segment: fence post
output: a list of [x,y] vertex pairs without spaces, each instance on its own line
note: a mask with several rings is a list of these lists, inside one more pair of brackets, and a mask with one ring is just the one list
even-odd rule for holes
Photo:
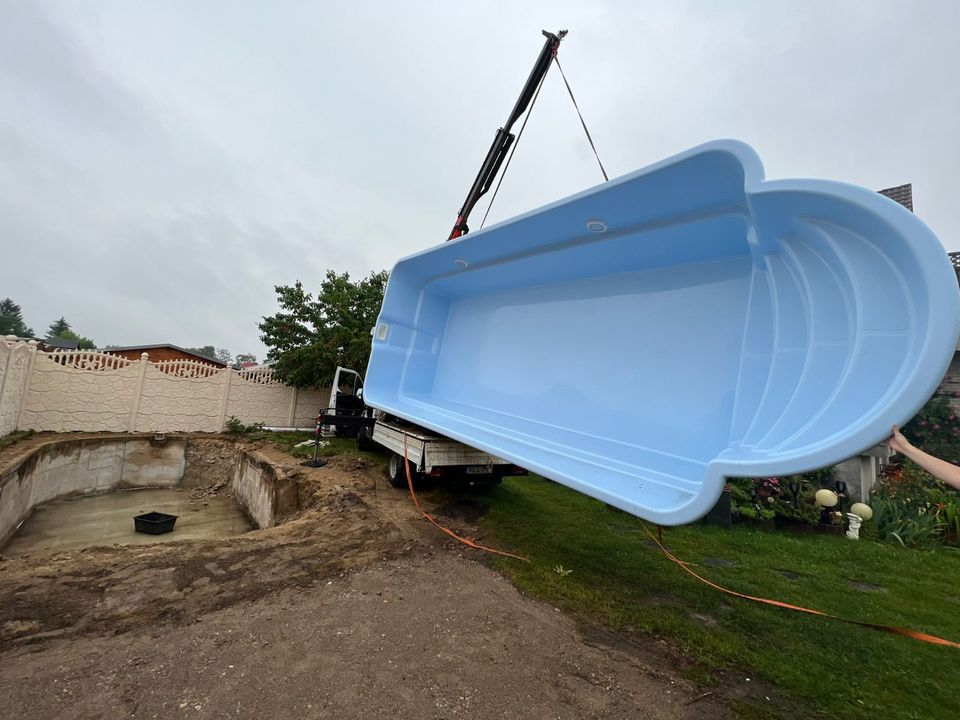
[[215,432],[223,432],[226,423],[229,398],[229,394],[232,376],[234,372],[229,366],[223,370],[225,376],[223,394],[220,415],[219,427],[213,430]]
[[4,395],[11,365],[17,340],[17,337],[12,334],[0,339],[8,348],[8,352],[2,381],[0,381],[0,407],[2,407]]
[[137,378],[133,396],[129,422],[129,432],[135,432],[139,409],[144,383],[146,369],[149,356],[147,352],[141,354]]
[[20,403],[17,416],[16,429],[21,429],[21,423],[34,370],[35,360],[38,349],[38,344],[36,340],[31,339],[27,343],[30,355],[23,391],[20,399]]
[[295,428],[296,410],[298,399],[298,389],[295,385],[292,389],[292,396],[289,414],[289,418],[288,427]]

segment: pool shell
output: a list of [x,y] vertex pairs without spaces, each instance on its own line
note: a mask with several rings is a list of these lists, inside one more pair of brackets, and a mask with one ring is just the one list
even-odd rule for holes
[[[5,546],[19,527],[31,514],[35,507],[54,500],[82,495],[100,494],[122,489],[198,487],[205,483],[210,467],[190,468],[194,458],[200,466],[197,450],[199,445],[212,442],[232,449],[220,462],[229,464],[230,491],[255,528],[271,527],[282,517],[299,510],[299,493],[296,478],[255,451],[232,443],[222,436],[178,434],[158,438],[151,434],[116,433],[75,437],[55,435],[46,441],[28,443],[22,452],[0,466],[0,547]],[[216,470],[224,474],[222,466]]]
[[891,425],[908,421],[937,388],[957,348],[960,302],[955,273],[937,237],[905,207],[868,189],[821,180],[764,180],[761,161],[751,148],[735,141],[717,140],[521,216],[400,260],[391,272],[374,335],[364,386],[366,404],[511,462],[640,517],[667,526],[699,520],[715,504],[728,477],[784,476],[835,465],[887,439]]

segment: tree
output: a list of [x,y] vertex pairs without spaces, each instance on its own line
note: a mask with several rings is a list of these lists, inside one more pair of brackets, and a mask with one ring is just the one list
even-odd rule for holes
[[206,346],[190,348],[185,348],[186,351],[208,358],[215,361],[217,352],[213,345],[208,345]]
[[63,316],[61,318],[50,325],[46,335],[46,339],[58,339],[56,338],[73,339],[71,338],[65,338],[64,333],[73,332],[70,325]]
[[78,349],[96,349],[96,343],[91,339],[80,335],[74,331],[64,317],[62,317],[50,325],[46,337],[49,341],[57,339],[70,341],[74,341],[78,343]]
[[249,353],[238,353],[235,358],[236,364],[251,363],[257,364],[257,359],[255,354]]
[[9,298],[0,301],[0,337],[8,335],[14,335],[18,337],[33,337],[34,333],[32,329],[27,327],[22,317],[22,312],[21,307]]
[[193,347],[183,348],[188,352],[193,353],[212,360],[222,362],[228,365],[232,363],[232,356],[229,350],[222,348],[216,348],[212,345],[198,347]]
[[339,274],[328,270],[315,301],[299,281],[293,286],[274,286],[282,312],[265,318],[257,325],[262,332],[261,339],[269,348],[268,358],[276,360],[274,368],[276,378],[299,387],[330,385],[337,365],[364,372],[371,349],[371,331],[379,314],[388,275],[386,271],[376,272],[357,282],[351,281],[348,273]]
[[96,349],[97,345],[91,338],[80,336],[73,332],[73,337],[69,339],[76,339],[78,342],[78,349],[83,350],[91,350]]
[[61,333],[56,339],[64,340],[78,342],[78,349],[82,350],[89,349],[96,349],[96,344],[92,339],[81,336],[72,330],[68,330]]

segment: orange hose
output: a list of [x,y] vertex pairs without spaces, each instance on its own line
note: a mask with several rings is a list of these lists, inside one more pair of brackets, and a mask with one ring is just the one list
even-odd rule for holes
[[[658,536],[653,534],[645,524],[641,522],[644,531],[663,553],[665,556],[695,578],[710,587],[725,594],[758,603],[831,619],[892,634],[911,638],[932,644],[960,649],[960,644],[929,634],[901,627],[873,623],[846,618],[821,611],[771,599],[748,595],[721,586],[705,578],[690,568],[692,564],[681,560],[668,551]],[[482,545],[461,536],[441,524],[422,508],[414,490],[409,462],[406,433],[404,436],[404,462],[408,488],[415,506],[422,516],[441,531],[469,547],[490,553],[529,562],[528,558]]]
[[644,530],[654,543],[659,547],[666,557],[678,565],[685,571],[705,584],[725,594],[759,603],[787,609],[794,611],[828,618],[918,640],[932,644],[956,648],[960,648],[960,643],[953,642],[936,636],[905,628],[872,623],[846,618],[816,610],[776,600],[752,596],[728,589],[710,581],[689,568],[689,564],[676,558],[648,528],[645,524],[641,523]]
[[414,490],[409,464],[406,433],[404,433],[404,459],[407,481],[410,494],[417,509],[423,517],[443,532],[460,542],[470,547],[490,553],[502,556],[514,558],[525,562],[529,562],[528,558],[493,548],[483,546],[467,538],[460,536],[448,528],[442,525],[428,513],[422,509]]

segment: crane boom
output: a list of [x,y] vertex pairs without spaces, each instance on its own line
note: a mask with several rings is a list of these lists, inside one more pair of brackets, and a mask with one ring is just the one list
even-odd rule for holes
[[513,126],[526,110],[532,98],[547,72],[562,40],[567,34],[567,30],[560,30],[556,34],[543,30],[546,41],[514,107],[503,126],[499,129],[464,202],[458,213],[457,219],[448,240],[453,240],[469,232],[467,220],[477,201],[488,191],[497,175],[509,149],[516,137],[510,132]]

